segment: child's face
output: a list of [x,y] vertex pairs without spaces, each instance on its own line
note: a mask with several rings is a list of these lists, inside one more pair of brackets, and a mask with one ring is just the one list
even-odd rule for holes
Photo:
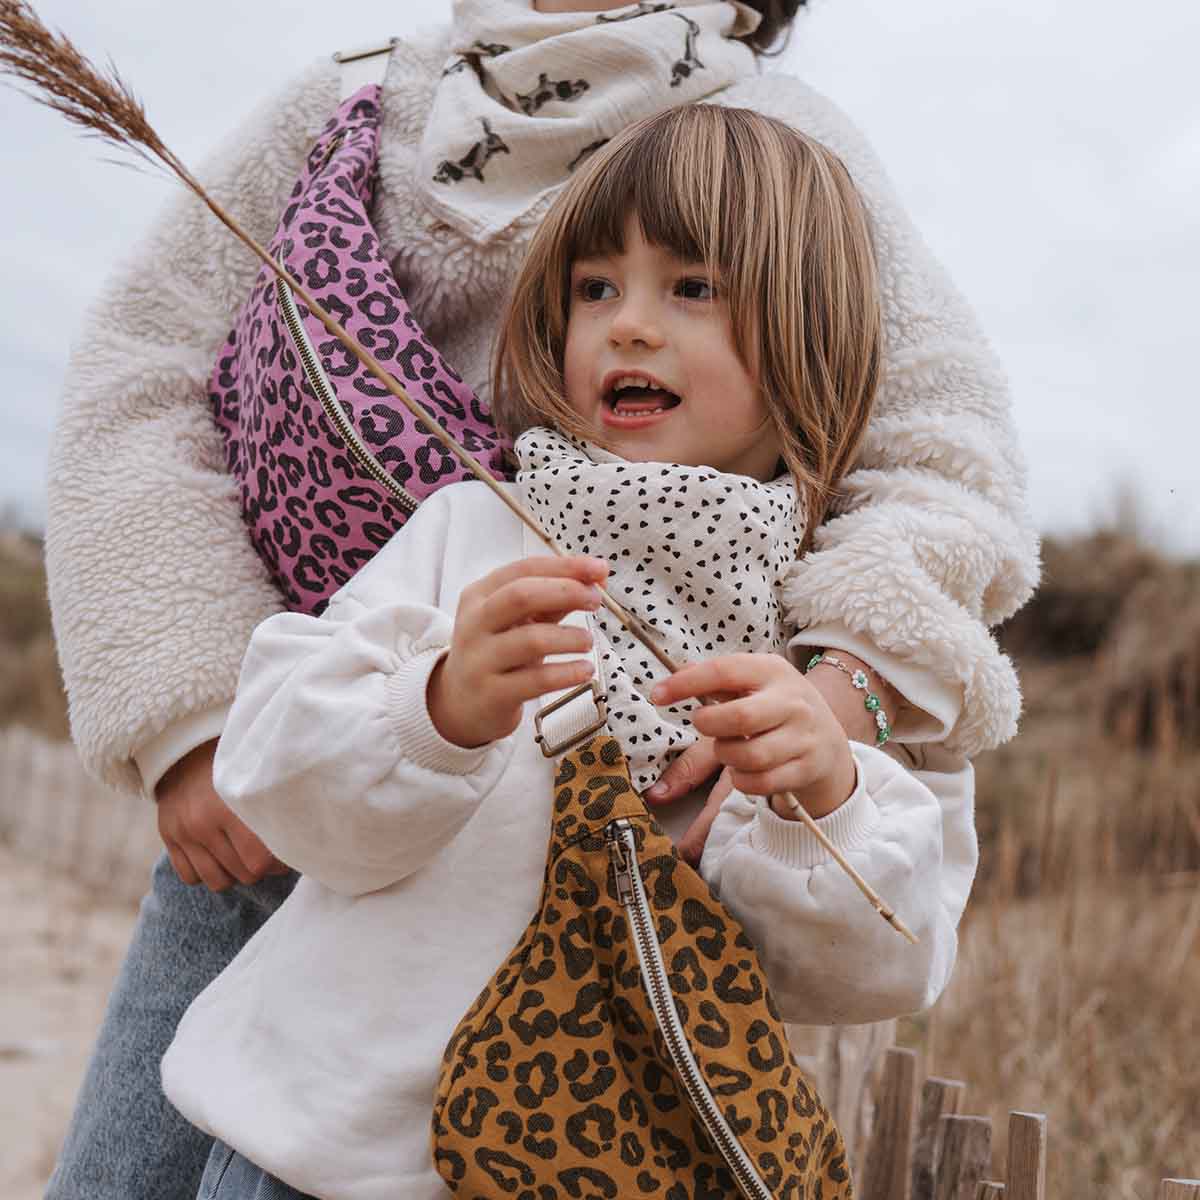
[[672,462],[746,475],[764,481],[774,477],[780,446],[752,376],[735,351],[729,311],[718,280],[711,282],[702,264],[683,262],[668,250],[647,243],[635,215],[626,220],[623,251],[576,260],[572,266],[571,295],[564,360],[567,402],[615,453],[631,461]]

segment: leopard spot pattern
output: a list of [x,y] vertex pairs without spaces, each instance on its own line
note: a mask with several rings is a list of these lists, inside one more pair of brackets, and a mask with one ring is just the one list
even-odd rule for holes
[[512,1195],[530,1200],[613,1200],[616,1196],[679,1200],[723,1200],[741,1195],[729,1168],[695,1115],[671,1061],[644,989],[629,922],[617,895],[604,836],[606,822],[622,817],[632,822],[652,915],[679,1012],[698,1066],[721,1111],[773,1196],[790,1200],[850,1200],[852,1189],[841,1135],[792,1056],[754,949],[738,923],[693,870],[682,862],[631,786],[618,743],[605,732],[561,760],[541,904],[521,939],[449,1039],[437,1090],[432,1128],[433,1160],[448,1189],[472,1200]]
[[[277,304],[277,278],[264,266],[219,355],[208,385],[210,404],[252,542],[292,610],[321,613],[331,595],[353,577],[407,520],[412,508],[445,484],[475,477],[323,327],[297,295],[299,313],[338,406],[400,495],[365,469],[341,437],[305,373],[301,356]],[[377,174],[380,114],[377,88],[366,88],[343,103],[314,145],[268,248],[323,307],[361,342],[440,426],[452,435],[497,478],[510,478],[505,449],[487,408],[425,336],[382,252],[369,215]]]

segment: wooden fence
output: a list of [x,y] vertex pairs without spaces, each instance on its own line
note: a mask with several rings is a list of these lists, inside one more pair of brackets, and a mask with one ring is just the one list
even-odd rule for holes
[[[861,1200],[1046,1200],[1047,1119],[1043,1114],[1013,1111],[1009,1118],[1006,1167],[1002,1181],[989,1178],[992,1153],[992,1126],[989,1118],[961,1113],[966,1089],[962,1081],[930,1077],[918,1087],[917,1053],[912,1049],[893,1047],[886,1051],[876,1094],[875,1120],[860,1176],[858,1193]],[[1200,1179],[1162,1179],[1156,1200],[1200,1200]]]
[[122,794],[102,786],[86,774],[71,743],[52,742],[24,728],[15,726],[0,730],[0,841],[26,856],[120,900],[136,901],[147,888],[150,869],[160,850],[153,807],[144,797]]

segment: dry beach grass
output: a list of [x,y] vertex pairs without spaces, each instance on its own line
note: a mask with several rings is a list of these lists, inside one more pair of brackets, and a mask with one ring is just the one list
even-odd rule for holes
[[924,1072],[967,1081],[966,1110],[993,1117],[993,1178],[1002,1178],[1008,1112],[1015,1108],[1049,1115],[1048,1196],[1151,1200],[1161,1178],[1200,1176],[1200,847],[1200,570],[1196,564],[1167,562],[1132,538],[1104,533],[1075,543],[1047,543],[1043,590],[1001,637],[1020,665],[1027,706],[1020,737],[977,763],[981,870],[964,925],[956,977],[933,1011],[902,1024],[901,1041],[922,1051]]
[[[947,993],[932,1012],[901,1024],[901,1041],[921,1051],[923,1072],[963,1079],[969,1084],[964,1110],[993,1116],[996,1171],[1003,1162],[1006,1117],[1012,1107],[1049,1114],[1049,1196],[1151,1200],[1162,1176],[1200,1176],[1200,867],[1200,566],[1166,562],[1134,539],[1108,534],[1046,548],[1047,582],[1038,598],[1002,635],[1020,662],[1028,706],[1022,734],[1014,743],[978,762],[982,871],[964,924],[959,967]],[[0,873],[5,919],[0,1044],[1,1194],[9,1200],[33,1200],[53,1157],[107,989],[135,914],[132,902],[154,842],[149,812],[79,782],[69,761],[59,769],[33,768],[30,753],[0,747]],[[51,657],[37,542],[7,534],[0,538],[0,724],[21,723],[59,737],[66,718]],[[87,861],[106,864],[99,874],[83,870]]]
[[978,908],[967,926],[955,980],[933,1011],[902,1030],[901,1040],[923,1049],[927,1071],[968,1081],[964,1111],[991,1116],[995,1135],[992,1178],[1003,1178],[1007,1116],[1011,1109],[1044,1112],[1049,1120],[1047,1196],[1151,1200],[1162,1177],[1194,1177],[1200,1164],[1200,1081],[1195,1052],[1200,1043],[1200,957],[1195,950],[1200,909],[1196,885],[1161,889],[1149,876],[1120,881],[1084,880],[1062,895],[1007,902],[997,898]]

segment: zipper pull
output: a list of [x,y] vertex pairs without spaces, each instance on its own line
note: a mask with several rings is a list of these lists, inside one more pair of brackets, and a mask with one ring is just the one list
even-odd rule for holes
[[619,901],[624,905],[628,905],[632,900],[634,892],[632,873],[629,857],[631,852],[624,839],[624,831],[628,826],[628,822],[622,818],[608,824],[605,828],[605,836],[613,869],[615,885]]

